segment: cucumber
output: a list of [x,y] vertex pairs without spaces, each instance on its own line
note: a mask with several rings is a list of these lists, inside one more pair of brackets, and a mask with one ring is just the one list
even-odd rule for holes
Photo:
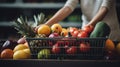
[[109,35],[110,31],[110,27],[104,22],[98,22],[95,26],[94,30],[92,31],[89,37],[93,38],[92,37],[94,38],[99,37],[107,37]]

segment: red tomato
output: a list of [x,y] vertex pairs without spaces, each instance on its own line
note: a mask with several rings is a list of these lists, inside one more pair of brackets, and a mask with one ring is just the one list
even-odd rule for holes
[[72,36],[74,37],[78,37],[76,36],[80,33],[78,32],[80,31],[76,30],[74,31]]
[[90,50],[90,44],[88,43],[80,43],[80,47],[79,45],[80,49],[81,52],[86,52]]
[[82,29],[86,32],[89,33],[93,31],[94,27],[91,25],[90,26],[86,26]]
[[66,53],[69,54],[75,54],[77,51],[77,47],[75,46],[71,46],[71,47],[67,49]]
[[69,31],[71,34],[72,36],[74,32],[76,30],[78,30],[78,29],[74,27],[70,27],[69,30]]
[[82,38],[88,37],[88,33],[87,33],[84,31],[83,31],[79,33],[77,37]]

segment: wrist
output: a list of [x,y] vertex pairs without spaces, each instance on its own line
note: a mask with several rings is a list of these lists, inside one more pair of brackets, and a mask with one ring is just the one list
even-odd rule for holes
[[91,21],[87,24],[94,26],[96,25],[96,22],[93,22]]

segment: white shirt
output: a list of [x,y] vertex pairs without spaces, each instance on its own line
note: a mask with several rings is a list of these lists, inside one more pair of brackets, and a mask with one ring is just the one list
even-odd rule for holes
[[74,10],[79,2],[80,2],[80,6],[82,13],[82,20],[83,22],[82,27],[88,23],[89,23],[90,20],[95,16],[98,11],[99,11],[100,7],[104,6],[108,8],[108,10],[109,10],[107,14],[102,21],[106,22],[109,26],[111,30],[110,37],[111,39],[115,40],[119,40],[120,42],[120,33],[119,24],[116,11],[116,5],[115,1],[117,0],[67,0],[66,4],[64,5],[69,7],[73,10]]

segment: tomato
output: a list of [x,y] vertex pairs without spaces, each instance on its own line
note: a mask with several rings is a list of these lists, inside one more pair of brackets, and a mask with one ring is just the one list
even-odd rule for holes
[[80,31],[76,30],[74,31],[72,36],[74,37],[78,37],[76,36],[80,33],[78,32]]
[[75,30],[79,30],[78,29],[74,27],[70,27],[69,30],[69,31],[72,36]]
[[84,31],[83,31],[79,33],[77,37],[82,38],[88,37],[88,33],[87,33]]
[[93,31],[94,27],[91,25],[90,26],[86,26],[82,29],[86,32],[89,33]]
[[76,46],[73,46],[69,47],[66,51],[67,54],[75,54],[77,51],[77,47]]
[[80,47],[79,45],[80,49],[80,51],[83,52],[88,52],[90,49],[90,44],[88,43],[80,43]]

